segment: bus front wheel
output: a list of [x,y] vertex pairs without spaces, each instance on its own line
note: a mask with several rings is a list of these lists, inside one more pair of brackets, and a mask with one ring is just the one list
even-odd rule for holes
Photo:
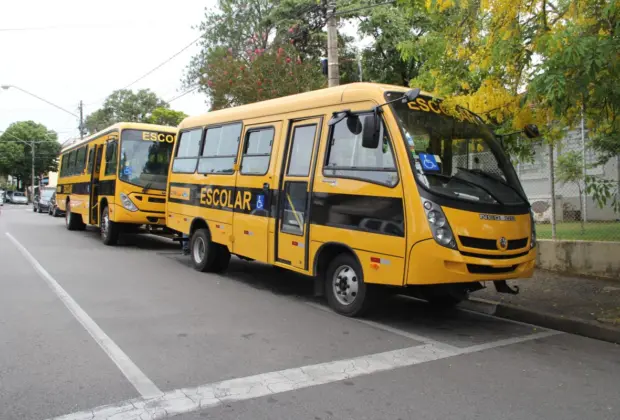
[[325,276],[325,290],[329,306],[337,312],[343,315],[353,317],[361,315],[368,309],[371,303],[371,297],[368,286],[364,283],[363,276],[363,271],[357,260],[351,254],[343,253],[335,257],[328,266]]
[[107,206],[102,210],[100,229],[102,242],[106,245],[114,245],[117,243],[119,235],[120,227],[118,224],[110,220],[108,207]]

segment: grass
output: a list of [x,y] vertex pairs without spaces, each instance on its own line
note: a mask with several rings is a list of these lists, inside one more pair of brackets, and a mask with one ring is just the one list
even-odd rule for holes
[[[563,240],[581,240],[604,241],[616,241],[620,242],[620,222],[596,222],[586,223],[584,233],[581,232],[581,226],[579,222],[565,222],[556,224],[556,239]],[[552,235],[551,224],[536,224],[537,237],[541,239],[551,239]]]

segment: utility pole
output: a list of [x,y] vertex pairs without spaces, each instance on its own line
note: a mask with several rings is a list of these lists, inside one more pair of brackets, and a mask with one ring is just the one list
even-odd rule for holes
[[337,19],[335,15],[336,9],[336,0],[328,0],[327,7],[327,27],[328,43],[327,47],[328,53],[328,87],[339,86],[339,73],[338,48]]
[[79,107],[79,125],[80,139],[83,139],[84,135],[84,130],[83,111],[83,102],[84,101],[80,100]]
[[34,202],[34,196],[35,176],[35,141],[31,139],[31,150],[32,154],[31,167],[31,197],[33,204]]

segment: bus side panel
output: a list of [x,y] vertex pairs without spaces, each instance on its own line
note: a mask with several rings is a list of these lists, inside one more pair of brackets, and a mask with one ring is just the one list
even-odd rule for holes
[[371,283],[393,285],[404,285],[404,261],[405,239],[401,237],[390,237],[386,235],[376,234],[312,224],[311,231],[310,261],[315,261],[319,247],[325,243],[338,243],[343,244],[354,251],[364,271],[364,282]]

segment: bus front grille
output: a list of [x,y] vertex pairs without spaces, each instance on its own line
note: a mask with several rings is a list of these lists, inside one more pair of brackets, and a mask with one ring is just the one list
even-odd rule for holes
[[[479,238],[466,236],[459,236],[459,239],[462,245],[466,247],[473,248],[489,250],[499,250],[496,240],[492,239]],[[524,238],[508,240],[507,250],[514,250],[521,249],[526,247],[528,242],[528,237]]]
[[503,274],[512,272],[516,269],[518,265],[514,265],[506,267],[496,267],[484,265],[472,264],[467,264],[467,268],[470,273],[475,274]]

